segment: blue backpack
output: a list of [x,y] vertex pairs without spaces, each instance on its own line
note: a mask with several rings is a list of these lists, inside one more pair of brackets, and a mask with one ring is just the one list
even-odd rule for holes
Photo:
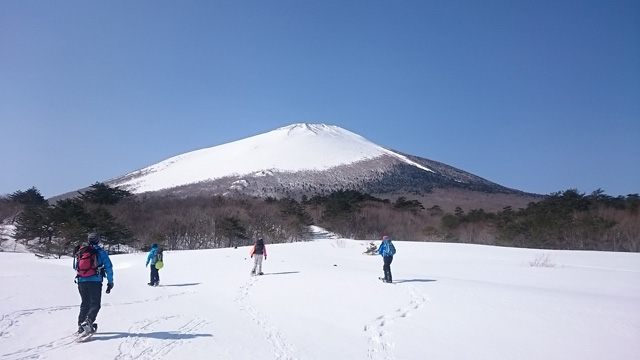
[[392,243],[388,243],[384,248],[382,254],[383,257],[386,257],[395,255],[396,251],[396,250],[393,244]]

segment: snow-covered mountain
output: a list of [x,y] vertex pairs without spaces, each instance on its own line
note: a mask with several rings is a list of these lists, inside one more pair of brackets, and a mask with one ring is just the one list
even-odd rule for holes
[[257,196],[298,196],[304,194],[314,194],[349,189],[380,194],[403,191],[419,191],[428,192],[435,188],[459,188],[494,193],[519,193],[445,164],[387,149],[343,128],[322,124],[294,124],[265,133],[229,143],[182,154],[107,182],[135,193],[158,192],[183,194],[219,194],[240,193]]

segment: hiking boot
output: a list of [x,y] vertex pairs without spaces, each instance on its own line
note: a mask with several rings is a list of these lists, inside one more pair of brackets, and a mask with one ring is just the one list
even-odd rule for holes
[[154,286],[154,284],[150,282],[146,285],[153,286]]
[[263,272],[259,272],[258,275],[264,275],[264,273]]
[[[90,321],[86,321],[82,323],[81,326],[84,329],[83,334],[89,334],[94,332],[95,331],[93,325],[95,325],[89,322]],[[96,328],[97,330],[97,325]]]
[[85,330],[83,326],[81,325],[80,326],[79,324],[78,331],[74,334],[79,335],[83,334]]

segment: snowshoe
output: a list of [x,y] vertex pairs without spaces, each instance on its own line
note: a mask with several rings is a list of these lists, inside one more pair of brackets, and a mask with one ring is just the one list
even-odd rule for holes
[[77,338],[76,341],[77,342],[85,342],[89,340],[94,334],[94,332],[89,332],[88,334],[84,333]]
[[[77,332],[74,333],[74,335],[79,336],[83,335],[86,332],[85,323],[84,323],[80,325],[79,324]],[[98,325],[97,323],[93,323],[90,327],[91,330],[90,331],[91,333],[95,333],[97,331]]]
[[90,323],[86,321],[79,326],[79,328],[77,334],[78,337],[76,341],[79,342],[83,342],[87,340],[92,337],[95,332],[97,331],[98,325],[97,323]]
[[84,331],[80,334],[79,334],[77,340],[76,338],[76,342],[84,342],[89,340],[98,330],[98,324],[88,324],[82,323],[84,324],[80,326]]

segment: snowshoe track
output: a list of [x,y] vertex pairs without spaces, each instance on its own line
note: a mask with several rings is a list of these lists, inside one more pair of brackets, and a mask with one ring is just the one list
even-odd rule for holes
[[0,320],[0,338],[7,338],[12,337],[12,332],[11,330],[15,327],[19,326],[22,318],[26,318],[32,315],[44,312],[48,313],[73,309],[79,307],[79,305],[74,305],[72,306],[59,306],[55,307],[39,308],[23,310],[19,310],[12,312],[8,314],[4,314]]
[[277,360],[296,360],[295,351],[294,347],[288,342],[285,336],[280,330],[269,324],[266,318],[255,308],[249,303],[249,297],[251,288],[256,282],[259,277],[253,277],[242,286],[240,288],[236,297],[235,301],[239,306],[241,311],[249,316],[266,334],[266,339],[272,345],[274,355]]
[[77,337],[74,335],[69,335],[49,342],[35,347],[22,349],[16,352],[4,354],[0,355],[1,359],[21,360],[28,359],[43,359],[47,358],[46,354],[50,351],[55,349],[72,346],[76,344]]
[[393,342],[389,328],[395,321],[408,317],[414,312],[421,308],[428,299],[427,297],[421,294],[414,287],[407,287],[411,300],[409,304],[400,308],[389,314],[382,315],[378,317],[372,322],[364,326],[364,330],[368,339],[369,347],[367,354],[367,358],[373,360],[395,360],[395,356],[393,351],[395,343]]
[[[194,333],[210,323],[205,319],[189,316],[184,316],[174,315],[150,319],[146,319],[135,323],[129,330],[130,335],[118,346],[118,354],[114,359],[121,360],[146,359],[158,359],[167,356],[171,351],[185,342],[197,336],[198,335]],[[96,336],[101,335],[98,332]]]
[[[6,339],[11,338],[16,330],[21,324],[22,321],[27,319],[32,316],[36,316],[42,313],[51,313],[59,311],[66,311],[79,309],[79,305],[71,305],[67,306],[59,306],[38,308],[14,311],[7,314],[3,314],[0,320],[0,339]],[[9,353],[0,353],[0,359],[5,360],[11,359],[11,360],[34,359],[47,358],[47,353],[58,348],[68,347],[78,343],[76,335],[71,335],[50,341],[34,347],[21,349],[20,351]],[[160,301],[189,293],[191,292],[181,292],[177,293],[159,296],[154,298],[141,300],[127,303],[120,303],[116,305],[129,305]],[[104,307],[112,306],[112,304],[107,303],[102,305]],[[100,337],[100,331],[94,335]]]

